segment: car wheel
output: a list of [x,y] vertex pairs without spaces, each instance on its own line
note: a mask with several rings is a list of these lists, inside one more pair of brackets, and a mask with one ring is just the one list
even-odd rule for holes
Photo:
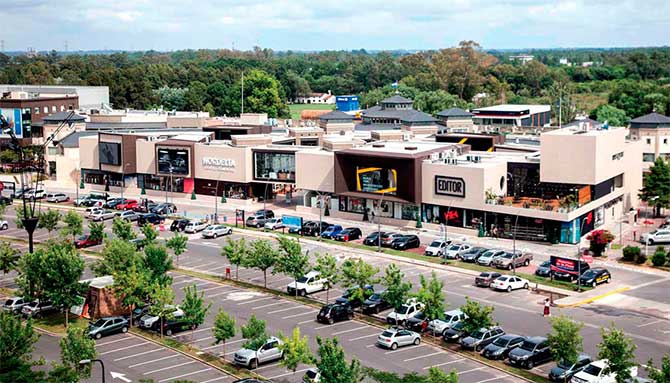
[[307,295],[306,290],[302,289],[304,290],[300,290],[299,293],[299,295],[305,297]]
[[347,317],[349,321],[350,320],[353,320],[354,316],[353,313],[349,313]]
[[94,339],[99,339],[103,336],[102,335],[99,331],[98,333],[96,333],[94,337],[96,338]]
[[649,239],[649,241],[648,239],[649,245],[654,245],[654,240],[653,239]]
[[391,348],[390,346],[391,350],[396,350],[398,347],[397,343],[392,343]]
[[528,360],[526,363],[527,370],[528,369],[532,369],[534,366],[534,364],[532,360]]
[[595,282],[592,282],[591,286],[594,288],[597,286],[597,282],[593,281]]
[[607,278],[605,282],[608,284],[611,282],[611,278]]
[[171,329],[167,329],[165,332],[165,335],[169,336],[173,335],[171,334],[173,333]]
[[332,318],[328,318],[328,324],[332,324],[331,325],[334,323],[334,319]]
[[121,332],[123,333],[127,333],[128,329],[128,328],[124,326],[123,328],[122,326]]
[[374,309],[374,313],[377,314],[380,312],[380,308],[379,307],[375,307]]
[[506,290],[507,292],[511,292],[512,291],[512,287],[510,286],[508,286]]
[[508,265],[507,269],[510,270],[512,270],[513,266],[512,268],[512,264]]
[[413,344],[415,345],[419,345],[421,341],[421,339],[417,337],[414,341]]
[[249,368],[252,369],[256,369],[258,366],[258,361],[256,359],[252,359],[250,363],[249,364]]
[[2,226],[2,230],[6,230],[8,229],[8,225],[7,224],[3,224]]
[[529,266],[530,262],[531,261],[527,260],[524,262],[524,266]]
[[528,283],[525,283],[523,288],[526,289],[530,288],[529,287]]

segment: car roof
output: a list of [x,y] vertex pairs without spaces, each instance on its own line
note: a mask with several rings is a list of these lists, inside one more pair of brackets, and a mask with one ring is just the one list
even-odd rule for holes
[[518,338],[520,337],[525,339],[525,337],[519,335],[513,334],[509,334],[509,333],[502,336],[501,335],[501,339],[511,339]]
[[313,270],[311,271],[310,271],[303,276],[309,277],[318,276],[320,272]]
[[543,342],[547,340],[547,337],[537,336],[526,337],[526,341],[531,343],[538,344]]
[[445,311],[444,314],[447,315],[458,315],[462,314],[462,311],[459,309],[454,309],[456,310]]

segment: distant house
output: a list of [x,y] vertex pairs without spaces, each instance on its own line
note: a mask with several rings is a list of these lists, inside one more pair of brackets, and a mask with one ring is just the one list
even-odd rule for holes
[[326,93],[312,93],[305,95],[298,96],[294,101],[294,103],[299,104],[335,104],[336,100],[335,95],[334,97],[330,91]]
[[473,127],[473,114],[466,111],[457,107],[453,107],[439,112],[436,115],[440,121],[439,123],[451,129],[471,131]]
[[631,120],[629,129],[631,140],[638,140],[643,142],[643,164],[646,171],[656,159],[660,157],[670,161],[670,117],[657,113],[650,113]]
[[520,62],[523,64],[525,64],[529,62],[534,60],[534,56],[533,55],[525,54],[521,54],[519,55],[515,55],[509,56],[510,61],[515,61]]

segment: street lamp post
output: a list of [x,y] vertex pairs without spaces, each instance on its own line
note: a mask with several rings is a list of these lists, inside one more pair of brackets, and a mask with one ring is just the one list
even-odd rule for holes
[[580,279],[581,275],[581,271],[582,253],[580,247],[581,241],[581,237],[584,224],[587,220],[582,220],[580,225],[579,238],[577,238],[577,244],[576,244],[578,256],[578,271],[577,282],[578,292],[581,292],[581,281]]
[[83,359],[85,360],[80,360],[79,363],[81,365],[88,365],[93,363],[94,362],[99,362],[101,366],[102,374],[102,383],[105,383],[105,379],[106,377],[104,364],[102,360],[98,359]]
[[120,184],[121,190],[121,200],[123,203],[123,197],[125,186],[125,171],[126,167],[131,165],[130,163],[126,163],[122,168],[122,173],[121,186]]
[[381,252],[381,212],[383,200],[386,191],[382,191],[381,197],[379,202],[377,211],[378,223],[378,237],[377,235],[378,241],[378,252]]
[[323,202],[323,196],[321,192],[317,192],[318,198],[317,196],[317,200],[319,208],[319,237],[321,237],[322,220]]
[[515,217],[515,221],[513,235],[513,246],[512,261],[513,273],[515,276],[516,272],[516,264],[515,260],[516,256],[516,236],[518,221],[518,213]]

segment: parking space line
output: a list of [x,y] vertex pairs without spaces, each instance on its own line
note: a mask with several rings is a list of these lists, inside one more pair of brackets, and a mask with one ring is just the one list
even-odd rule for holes
[[103,346],[119,342],[129,340],[133,340],[136,338],[128,336],[124,336],[123,338],[110,341],[107,342],[97,343],[96,346],[97,347]]
[[371,334],[357,337],[350,339],[347,340],[349,341],[354,341],[367,338],[373,337],[377,337],[379,336],[376,332],[375,334]]
[[236,304],[239,305],[244,305],[257,302],[263,300],[274,298],[276,297],[274,296],[265,296],[263,297],[262,297],[239,303]]
[[460,362],[465,360],[465,358],[458,358],[460,359],[455,359],[447,362],[436,364],[429,366],[424,367],[423,370],[427,370],[431,368],[432,367],[438,367],[454,363]]
[[158,349],[154,349],[138,353],[126,356],[120,358],[114,359],[114,363],[115,362],[127,359],[132,358],[154,352],[157,352],[163,350],[162,348],[156,348]]
[[195,363],[197,363],[193,360],[179,364],[166,367],[160,369],[154,370],[147,372],[143,373],[143,375],[149,375],[158,372],[187,365]]
[[654,321],[642,324],[637,326],[638,328],[643,327],[644,327],[655,324],[665,321],[664,319],[659,319]]
[[300,308],[301,307],[290,307],[288,308],[267,312],[268,315],[282,312],[286,311],[293,310]]
[[215,294],[205,296],[205,298],[207,298],[211,299],[219,296],[224,295],[238,291],[240,290],[234,288],[233,289],[220,292],[219,292]]
[[[275,379],[293,374],[294,374],[294,372],[292,371],[291,371],[278,375],[267,378],[269,379]],[[302,368],[304,369],[296,370],[295,373],[305,372],[304,371],[310,370],[309,369],[309,368]]]
[[480,367],[479,367],[463,371],[459,371],[457,372],[459,375],[480,370],[487,368],[488,367],[482,366]]
[[334,336],[351,332],[357,331],[363,329],[369,328],[369,326],[362,326],[355,328],[341,331],[330,334],[332,335],[330,336]]
[[104,355],[109,354],[115,352],[122,351],[150,343],[147,341],[145,341],[140,343],[131,345],[129,346],[111,350],[100,353],[98,354],[100,355]]
[[503,378],[505,378],[505,376],[497,376],[495,377],[483,380],[476,382],[477,383],[484,383],[496,380]]
[[207,288],[205,289],[200,290],[197,292],[205,292],[217,289],[224,288],[228,288],[231,286],[221,285],[215,285],[217,286]]
[[[222,348],[224,346],[221,344],[215,344],[217,345],[207,346],[209,347],[200,348],[200,350],[205,351],[215,348],[220,347]],[[238,339],[238,340],[226,342],[226,346],[244,341],[246,341],[246,339]]]
[[160,358],[147,361],[135,364],[129,366],[129,368],[133,368],[147,364],[148,364],[164,360],[176,357],[177,357],[181,354],[173,354],[168,356]]
[[174,282],[172,284],[173,287],[177,285],[179,285],[193,282],[196,280],[194,279],[189,279],[185,280]]
[[347,321],[343,321],[334,324],[321,326],[313,328],[315,329],[313,330],[317,330],[327,328],[332,328],[332,327],[340,325],[350,323]]
[[[205,327],[207,328],[203,328],[192,331],[190,331],[190,334],[200,333],[199,332],[211,330],[214,327]],[[171,337],[175,338],[179,337],[179,335],[174,335]],[[183,335],[189,335],[189,334],[180,334]]]
[[274,363],[270,364],[257,368],[256,369],[255,371],[257,371],[271,367],[275,367],[280,365],[279,361]]
[[406,359],[402,362],[407,362],[420,359],[426,358],[431,356],[438,355],[444,353],[443,351],[437,351],[439,352],[434,352],[429,354],[411,358],[407,359]]
[[296,323],[300,325],[303,324],[313,322],[316,320],[314,319],[309,319],[311,320],[307,320]]
[[193,375],[204,372],[212,370],[213,369],[209,367],[201,370],[188,373],[177,376],[172,377],[170,378],[159,380],[158,383],[162,383],[168,381],[174,380],[188,376]]
[[260,306],[252,307],[252,310],[255,310],[264,308],[278,305],[291,303],[290,302],[284,301],[279,301],[281,302],[277,302]]
[[215,378],[211,379],[201,382],[202,383],[209,383],[217,381],[228,378],[228,376],[222,376]]
[[419,347],[409,347],[399,348],[395,350],[385,352],[384,354],[386,355],[393,354],[399,352],[400,352],[417,348],[422,346],[417,346]]
[[291,316],[282,317],[282,319],[288,319],[297,317],[309,314],[312,314],[318,311],[319,310],[310,310],[310,311],[298,314],[290,315]]

